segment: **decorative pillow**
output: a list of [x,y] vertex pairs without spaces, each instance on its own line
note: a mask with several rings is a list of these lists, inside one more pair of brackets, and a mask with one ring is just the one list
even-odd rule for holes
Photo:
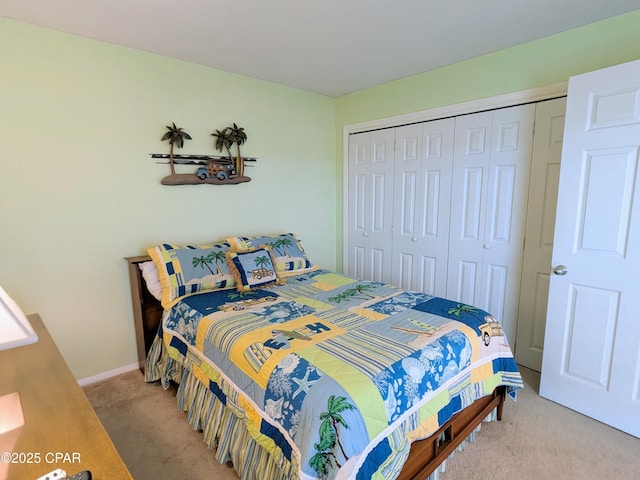
[[147,262],[140,263],[139,266],[146,286],[148,291],[158,300],[162,300],[162,286],[159,278],[158,271],[153,261],[145,261]]
[[162,297],[161,302],[164,308],[168,309],[185,296],[206,291],[230,289],[234,287],[235,283],[227,265],[225,255],[230,247],[227,242],[219,244],[192,246],[187,246],[164,244],[148,249],[148,252],[156,266],[162,287]]
[[287,276],[315,270],[318,268],[309,261],[300,242],[293,233],[287,233],[274,235],[249,237],[230,237],[225,240],[230,243],[233,250],[240,251],[244,251],[259,247],[266,246],[270,248],[272,252],[277,272],[282,276]]
[[281,283],[277,270],[274,266],[274,262],[270,250],[264,247],[256,249],[240,252],[231,250],[227,254],[227,258],[230,269],[236,283],[238,291],[243,292],[254,290]]

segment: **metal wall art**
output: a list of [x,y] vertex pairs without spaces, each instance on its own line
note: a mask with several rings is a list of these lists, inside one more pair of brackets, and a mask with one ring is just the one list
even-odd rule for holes
[[[247,141],[247,135],[243,128],[234,123],[232,127],[227,127],[221,131],[217,130],[211,135],[215,137],[214,148],[220,152],[226,151],[227,156],[209,155],[174,154],[174,148],[182,149],[185,141],[193,139],[185,130],[173,124],[166,126],[167,130],[161,140],[170,143],[169,154],[150,153],[150,157],[169,161],[157,163],[170,163],[171,174],[163,178],[161,182],[164,185],[224,184],[237,184],[251,181],[251,178],[245,175],[245,162],[254,162],[258,159],[252,157],[242,157],[240,147]],[[176,165],[185,166],[193,166],[194,170],[189,173],[176,173]],[[235,145],[235,157],[232,153],[232,150]]]

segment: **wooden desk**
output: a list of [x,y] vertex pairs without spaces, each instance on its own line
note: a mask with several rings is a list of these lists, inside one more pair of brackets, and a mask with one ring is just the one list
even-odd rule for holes
[[39,338],[36,343],[0,352],[0,396],[14,392],[19,392],[24,418],[24,426],[19,429],[11,453],[17,463],[0,463],[0,480],[6,475],[7,480],[34,480],[59,467],[71,475],[83,470],[91,470],[94,480],[132,480],[132,477],[82,390],[69,369],[39,316],[31,315],[29,319]]

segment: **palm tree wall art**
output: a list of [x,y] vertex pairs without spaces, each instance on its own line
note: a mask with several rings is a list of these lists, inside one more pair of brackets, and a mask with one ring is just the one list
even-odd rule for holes
[[240,176],[244,176],[244,160],[240,152],[240,146],[244,144],[247,140],[247,136],[242,127],[238,127],[234,121],[233,127],[229,127],[229,134],[231,138],[236,145],[236,167],[238,172]]
[[169,161],[172,174],[175,174],[174,153],[174,145],[178,148],[182,148],[184,144],[185,139],[189,140],[193,138],[186,132],[181,128],[177,127],[173,121],[171,126],[166,125],[167,131],[162,138],[162,141],[169,141],[170,145]]
[[[206,155],[174,154],[174,148],[183,148],[185,140],[191,140],[192,136],[182,128],[176,126],[175,121],[170,125],[166,125],[167,130],[162,137],[161,141],[169,141],[170,146],[169,154],[150,154],[152,158],[161,159],[167,159],[170,166],[171,174],[163,178],[161,183],[165,185],[225,184],[237,184],[251,181],[251,178],[244,175],[246,161],[255,162],[256,158],[242,156],[240,147],[247,141],[247,135],[243,127],[238,126],[235,122],[231,126],[220,130],[216,129],[211,135],[215,137],[214,148],[221,153],[226,153],[226,155]],[[176,173],[176,165],[185,166],[196,166],[196,170],[189,173]],[[231,151],[234,145],[236,146],[235,157]]]

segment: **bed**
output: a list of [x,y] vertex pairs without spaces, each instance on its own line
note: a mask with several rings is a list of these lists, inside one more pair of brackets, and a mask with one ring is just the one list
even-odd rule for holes
[[233,237],[209,245],[187,246],[164,244],[148,249],[148,256],[128,258],[140,364],[147,382],[160,381],[165,388],[177,383],[178,406],[194,429],[202,431],[204,440],[221,463],[230,462],[242,479],[423,479],[438,473],[437,468],[478,429],[483,420],[501,419],[503,402],[522,387],[522,379],[499,322],[488,313],[469,305],[321,269],[308,260],[300,240],[292,233],[265,236]]

